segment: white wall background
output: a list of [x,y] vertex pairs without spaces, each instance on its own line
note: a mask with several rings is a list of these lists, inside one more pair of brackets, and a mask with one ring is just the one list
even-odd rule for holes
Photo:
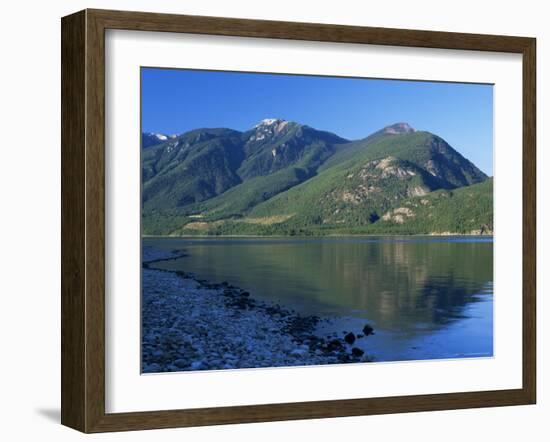
[[547,418],[550,412],[550,384],[546,375],[550,366],[549,325],[543,314],[550,304],[544,295],[550,290],[550,279],[544,271],[550,260],[550,233],[543,228],[550,220],[550,209],[545,190],[550,186],[550,176],[543,173],[550,165],[550,155],[544,148],[550,144],[550,129],[545,124],[550,118],[550,85],[543,80],[550,77],[550,31],[545,2],[530,0],[520,2],[465,0],[454,2],[416,0],[384,2],[279,0],[275,2],[235,0],[194,0],[180,1],[62,0],[40,1],[18,0],[3,4],[1,27],[0,132],[2,159],[0,167],[1,208],[0,227],[4,240],[0,242],[1,294],[3,302],[0,312],[1,373],[0,378],[0,434],[4,440],[41,439],[63,441],[85,439],[83,435],[59,425],[60,363],[60,17],[87,7],[298,21],[533,36],[538,38],[538,212],[539,264],[538,299],[539,403],[535,406],[334,419],[110,434],[91,436],[96,440],[208,440],[216,438],[228,441],[299,439],[331,440],[340,439],[451,441],[478,440],[546,440],[550,431]]

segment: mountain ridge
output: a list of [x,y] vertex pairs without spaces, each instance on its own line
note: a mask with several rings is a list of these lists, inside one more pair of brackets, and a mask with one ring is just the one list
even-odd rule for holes
[[[351,141],[332,133],[278,118],[267,118],[245,131],[222,128],[197,129],[184,133],[142,150],[142,198],[143,230],[145,234],[319,234],[341,231],[355,232],[381,229],[396,230],[391,225],[413,224],[422,231],[418,217],[392,213],[402,202],[438,191],[449,191],[482,183],[488,179],[486,175],[440,137],[429,132],[416,130],[405,122],[391,124],[360,140]],[[485,233],[492,231],[492,208],[490,213],[477,213],[475,220],[462,225],[475,226]]]

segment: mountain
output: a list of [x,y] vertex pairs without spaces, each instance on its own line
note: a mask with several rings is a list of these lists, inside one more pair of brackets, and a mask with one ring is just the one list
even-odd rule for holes
[[375,132],[363,139],[348,143],[340,149],[321,166],[321,171],[344,161],[348,160],[358,153],[365,150],[368,145],[380,140],[389,135],[405,134],[409,133],[413,133],[416,131],[407,123],[400,122],[402,123],[396,123],[385,127]]
[[242,132],[226,129],[197,129],[145,150],[142,157],[143,192],[143,228],[145,234],[269,234],[386,233],[428,233],[448,231],[463,233],[492,232],[492,180],[438,136],[424,131],[417,131],[406,123],[397,123],[382,129],[361,140],[349,141],[332,133],[318,130],[298,123],[273,118],[263,120],[248,131]]
[[244,157],[242,150],[241,133],[228,129],[198,129],[186,133],[159,145],[146,149],[142,154],[142,199],[144,209],[171,209],[180,208],[190,204],[210,198],[227,190],[240,182],[240,178],[236,172]]
[[142,155],[143,209],[181,209],[190,210],[189,206],[215,197],[242,183],[245,190],[250,187],[246,182],[253,180],[252,188],[261,189],[261,193],[252,189],[254,201],[259,197],[261,201],[305,180],[315,173],[320,164],[334,152],[336,143],[343,143],[347,141],[333,134],[321,131],[296,123],[271,118],[261,122],[249,131],[240,132],[229,129],[199,129],[188,132],[160,145],[147,149]]
[[264,119],[251,130],[243,134],[245,158],[238,172],[244,179],[267,175],[294,165],[302,167],[309,172],[316,170],[319,165],[334,152],[334,146],[348,141],[329,132],[320,131],[300,124],[279,119]]
[[177,137],[174,135],[169,135],[158,133],[142,133],[142,148],[146,148],[163,143],[171,138]]

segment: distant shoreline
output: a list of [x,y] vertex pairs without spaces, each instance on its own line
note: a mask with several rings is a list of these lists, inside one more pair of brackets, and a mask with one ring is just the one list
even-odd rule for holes
[[449,233],[446,232],[442,233],[414,234],[340,234],[314,235],[232,235],[145,235],[141,234],[141,238],[153,239],[157,238],[161,239],[168,238],[172,239],[187,238],[261,238],[313,238],[348,237],[430,237],[473,237],[494,238],[494,234]]

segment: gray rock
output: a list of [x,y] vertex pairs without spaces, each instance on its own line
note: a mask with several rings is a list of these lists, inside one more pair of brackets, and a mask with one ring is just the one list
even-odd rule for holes
[[190,364],[190,368],[193,370],[198,370],[202,368],[203,366],[203,362],[201,361],[194,361]]
[[162,368],[159,364],[155,363],[151,363],[153,364],[146,364],[144,367],[143,372],[148,373],[155,373],[160,372]]
[[307,354],[307,350],[303,348],[296,348],[290,352],[290,356],[291,355],[295,357],[302,357]]
[[355,342],[356,338],[355,334],[352,332],[350,332],[345,335],[344,339],[347,343],[351,345],[352,344]]
[[372,326],[369,324],[365,324],[365,326],[363,328],[363,332],[365,336],[370,336],[368,335],[374,334],[374,330]]
[[162,358],[164,356],[164,352],[160,350],[156,350],[152,352],[152,356],[155,358]]
[[190,365],[188,363],[185,359],[183,359],[179,358],[181,359],[176,359],[173,364],[174,365],[180,368],[185,368]]

